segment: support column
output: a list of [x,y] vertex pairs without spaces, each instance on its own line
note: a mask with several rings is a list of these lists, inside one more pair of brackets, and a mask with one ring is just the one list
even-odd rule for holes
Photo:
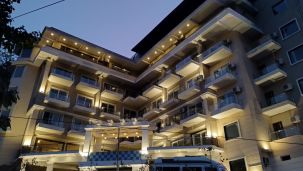
[[47,163],[47,166],[46,171],[53,171],[53,163]]
[[48,78],[48,76],[50,72],[52,62],[51,60],[47,60],[46,63],[44,70],[44,71],[41,83],[39,90],[40,93],[45,93],[47,80]]
[[143,127],[142,130],[142,140],[141,151],[143,154],[147,154],[148,153],[147,148],[150,147],[151,143],[151,141],[149,133],[148,127]]
[[90,151],[92,138],[93,138],[92,133],[91,131],[86,131],[85,136],[84,144],[82,152],[85,154],[83,155],[88,155]]
[[24,138],[23,137],[23,141],[22,145],[25,146],[29,146],[33,143],[31,142],[33,137],[36,125],[36,122],[39,114],[41,110],[39,109],[35,109],[31,115],[29,116],[27,125]]
[[168,100],[168,96],[167,89],[165,88],[163,88],[162,93],[162,102],[166,102]]

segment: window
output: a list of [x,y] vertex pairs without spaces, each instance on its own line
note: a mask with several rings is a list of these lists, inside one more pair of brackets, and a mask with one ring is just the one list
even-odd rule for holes
[[168,94],[168,100],[175,98],[176,100],[178,97],[178,90],[175,90],[171,92]]
[[123,94],[123,91],[116,86],[106,83],[104,83],[104,88],[105,90],[109,90],[115,92]]
[[183,138],[182,138],[180,139],[179,139],[175,141],[172,142],[172,146],[184,146],[185,144],[185,142]]
[[97,86],[97,81],[94,79],[90,78],[86,76],[84,76],[82,75],[80,79],[80,82],[86,83],[90,85]]
[[66,91],[56,89],[52,88],[51,89],[49,95],[50,98],[54,98],[62,101],[66,101],[68,100],[68,96]]
[[237,95],[232,91],[230,92],[229,92],[220,97],[219,98],[219,108],[221,108],[228,105],[233,103],[237,103],[238,102],[237,97]]
[[17,66],[15,69],[13,76],[15,78],[20,78],[22,76],[25,66]]
[[115,110],[115,109],[114,105],[109,104],[105,103],[102,103],[101,108],[102,112],[113,114],[114,114]]
[[77,105],[88,108],[91,108],[92,106],[93,100],[90,98],[79,95],[78,94],[77,101]]
[[280,1],[274,5],[272,7],[273,14],[276,15],[280,13],[281,13],[287,9],[287,4],[286,0],[282,0]]
[[240,137],[239,127],[238,122],[235,122],[224,126],[225,139],[228,140],[234,139],[235,138]]
[[240,159],[229,161],[230,169],[230,171],[244,171],[248,170],[246,168],[245,160],[246,159],[242,158]]
[[299,27],[296,19],[295,19],[291,21],[285,25],[281,27],[280,26],[280,31],[283,39],[285,39],[291,36],[300,31],[300,28]]
[[284,156],[280,156],[282,162],[283,161],[291,160],[291,156],[290,155],[286,155]]
[[303,94],[303,78],[298,79],[297,81],[299,88],[299,89],[301,93],[302,96]]
[[77,118],[73,118],[71,128],[74,130],[80,131],[84,131],[85,126],[89,124],[85,121]]
[[126,109],[124,109],[124,117],[122,118],[127,119],[136,118],[137,112],[132,110]]
[[64,117],[65,116],[60,114],[47,111],[45,111],[43,115],[42,122],[43,123],[57,126],[62,127],[63,127],[64,123],[63,124]]
[[303,44],[300,45],[289,51],[288,52],[289,59],[291,64],[295,64],[301,61],[303,61]]
[[73,76],[72,72],[66,70],[61,68],[57,68],[57,67],[53,69],[53,73],[66,77],[71,78],[73,78]]
[[206,138],[206,130],[199,132],[192,135],[193,145],[206,145],[204,142],[204,141]]

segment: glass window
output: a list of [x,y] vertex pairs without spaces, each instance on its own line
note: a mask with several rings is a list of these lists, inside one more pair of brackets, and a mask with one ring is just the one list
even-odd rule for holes
[[86,76],[84,76],[82,75],[80,79],[81,82],[86,83],[90,85],[97,86],[97,81],[94,79],[90,78]]
[[303,78],[302,78],[298,80],[297,80],[300,92],[301,92],[301,95],[303,95]]
[[15,78],[20,78],[22,76],[25,66],[17,66],[15,69],[13,76]]
[[114,92],[121,93],[122,95],[123,91],[116,86],[106,83],[104,83],[104,88],[105,90],[109,90]]
[[73,118],[72,124],[71,127],[73,130],[82,131],[84,131],[85,126],[88,125],[88,122],[77,118]]
[[239,137],[240,137],[239,129],[238,126],[238,122],[235,122],[224,126],[225,139],[228,140],[233,139]]
[[177,99],[178,97],[178,90],[175,90],[171,92],[168,94],[168,100],[175,98]]
[[152,109],[160,108],[160,106],[162,103],[162,98],[161,98],[157,100],[152,103]]
[[240,159],[229,161],[230,167],[230,171],[246,171],[246,166],[244,158]]
[[49,95],[50,98],[54,98],[62,101],[67,101],[68,99],[67,91],[66,93],[65,91],[52,88],[51,89]]
[[66,77],[71,78],[73,78],[73,76],[72,72],[66,70],[61,68],[57,68],[57,67],[53,69],[53,73]]
[[82,96],[78,95],[77,100],[77,105],[82,106],[87,108],[91,108],[93,101],[91,98],[89,98]]
[[297,47],[289,51],[288,50],[288,54],[291,64],[295,64],[301,61],[303,61],[303,45],[301,45]]
[[280,30],[281,34],[283,38],[284,39],[285,39],[298,32],[299,31],[299,27],[296,21],[297,20],[293,20],[291,21],[287,24],[281,27]]
[[126,109],[124,109],[124,117],[122,118],[127,119],[136,118],[137,112],[132,110]]
[[274,5],[272,7],[273,14],[276,15],[280,13],[281,13],[287,9],[287,4],[286,0],[282,0],[280,1]]
[[43,115],[42,122],[46,124],[54,125],[56,126],[63,127],[64,125],[63,120],[64,122],[64,115],[62,115],[60,114],[47,111],[45,111]]
[[113,105],[105,103],[102,103],[101,108],[102,112],[113,114],[114,114],[115,110],[115,107]]

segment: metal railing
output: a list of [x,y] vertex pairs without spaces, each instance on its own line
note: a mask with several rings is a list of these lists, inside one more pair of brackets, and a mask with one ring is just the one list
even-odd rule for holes
[[125,93],[124,92],[123,90],[117,87],[113,86],[109,84],[104,84],[104,89],[107,90],[121,94]]
[[68,95],[64,95],[59,93],[54,93],[51,91],[50,91],[48,96],[51,98],[56,99],[58,100],[67,102],[69,99]]
[[86,77],[81,76],[80,81],[80,82],[85,83],[89,85],[97,87],[98,86],[98,82],[96,80]]
[[199,81],[195,80],[193,80],[189,82],[185,85],[187,86],[184,86],[180,87],[179,93],[180,93],[187,90],[188,89],[192,88],[193,87],[201,87],[199,85]]
[[281,94],[273,96],[273,97],[266,99],[266,105],[262,105],[262,107],[265,107],[280,103],[281,102],[288,100],[291,100],[287,95],[286,93],[281,93]]
[[207,51],[202,52],[202,57],[203,59],[207,59],[211,53],[212,53],[218,49],[223,46],[228,46],[228,45],[227,41],[223,40],[225,41],[221,41],[215,44],[206,50]]
[[209,77],[205,79],[205,84],[211,83],[211,82],[215,81],[215,80],[220,78],[228,74],[233,74],[233,72],[228,66],[224,68],[215,72],[214,75]]
[[72,80],[73,80],[73,73],[68,71],[62,70],[64,69],[57,68],[53,68],[52,73],[58,75],[69,78]]
[[234,94],[232,95],[227,97],[223,99],[220,99],[218,105],[218,109],[220,109],[228,105],[235,103],[235,104],[239,104],[238,97]]
[[180,62],[176,65],[176,70],[178,70],[182,68],[183,66],[187,64],[191,61],[196,61],[197,63],[198,59],[196,56],[190,55],[192,56],[189,56],[185,58]]
[[199,107],[195,107],[193,108],[187,108],[189,109],[185,112],[180,114],[181,120],[185,119],[196,114],[200,114],[204,113],[203,110],[202,106],[201,108]]
[[256,79],[257,78],[259,77],[267,74],[274,71],[275,70],[280,69],[278,65],[274,63],[274,64],[269,65],[262,69],[258,75],[256,75]]
[[297,126],[290,126],[290,127],[277,131],[272,132],[272,140],[276,140],[292,136],[297,135],[301,135],[302,133],[299,127]]

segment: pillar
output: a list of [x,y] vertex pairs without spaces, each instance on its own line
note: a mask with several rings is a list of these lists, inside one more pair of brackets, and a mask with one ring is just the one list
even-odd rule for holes
[[84,155],[88,155],[90,151],[91,147],[91,142],[93,137],[92,136],[92,132],[90,131],[86,131],[85,136],[84,144],[83,149],[82,151]]
[[40,93],[45,93],[47,80],[48,78],[48,76],[50,72],[52,61],[50,60],[46,60],[46,64],[45,66],[43,75],[41,83],[39,90]]
[[46,170],[47,171],[53,171],[53,163],[47,163]]
[[149,135],[149,131],[147,127],[143,127],[142,130],[142,140],[141,151],[143,154],[147,154],[148,153],[147,148],[150,147],[151,141],[151,139]]
[[31,115],[29,116],[27,125],[24,138],[23,137],[23,141],[22,145],[25,146],[29,146],[33,143],[31,142],[33,137],[36,125],[36,120],[37,122],[36,118],[37,119],[40,112],[40,109],[35,109]]

